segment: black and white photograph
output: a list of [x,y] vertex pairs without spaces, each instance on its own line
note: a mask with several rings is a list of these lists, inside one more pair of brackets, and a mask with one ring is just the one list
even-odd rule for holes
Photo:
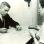
[[44,0],[0,0],[0,44],[44,44],[44,32],[43,34],[44,30]]

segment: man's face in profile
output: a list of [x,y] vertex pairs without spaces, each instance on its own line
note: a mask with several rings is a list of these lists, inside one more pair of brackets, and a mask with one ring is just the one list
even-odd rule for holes
[[1,8],[1,12],[0,12],[2,16],[5,16],[8,12],[10,8],[6,6],[5,6]]
[[40,15],[44,16],[44,7],[43,9],[39,3],[39,7],[38,11]]

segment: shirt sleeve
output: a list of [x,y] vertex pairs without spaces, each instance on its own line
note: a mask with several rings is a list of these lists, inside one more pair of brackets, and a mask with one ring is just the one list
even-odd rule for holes
[[16,28],[17,25],[19,25],[19,23],[15,21],[8,15],[8,21],[10,26]]

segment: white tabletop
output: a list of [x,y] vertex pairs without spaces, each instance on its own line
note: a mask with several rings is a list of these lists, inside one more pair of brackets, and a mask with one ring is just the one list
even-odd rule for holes
[[25,26],[23,26],[21,31],[16,31],[15,28],[10,28],[8,31],[8,33],[0,33],[0,44],[27,44],[25,43],[29,41],[28,40],[32,39],[31,38],[29,34],[29,29]]

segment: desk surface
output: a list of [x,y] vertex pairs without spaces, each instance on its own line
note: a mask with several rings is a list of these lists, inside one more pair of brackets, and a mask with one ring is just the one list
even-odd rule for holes
[[0,33],[0,44],[25,44],[28,40],[32,39],[31,38],[28,31],[30,30],[28,28],[24,26],[21,31],[16,31],[15,28],[10,28],[8,31],[8,33],[2,33],[4,34]]

